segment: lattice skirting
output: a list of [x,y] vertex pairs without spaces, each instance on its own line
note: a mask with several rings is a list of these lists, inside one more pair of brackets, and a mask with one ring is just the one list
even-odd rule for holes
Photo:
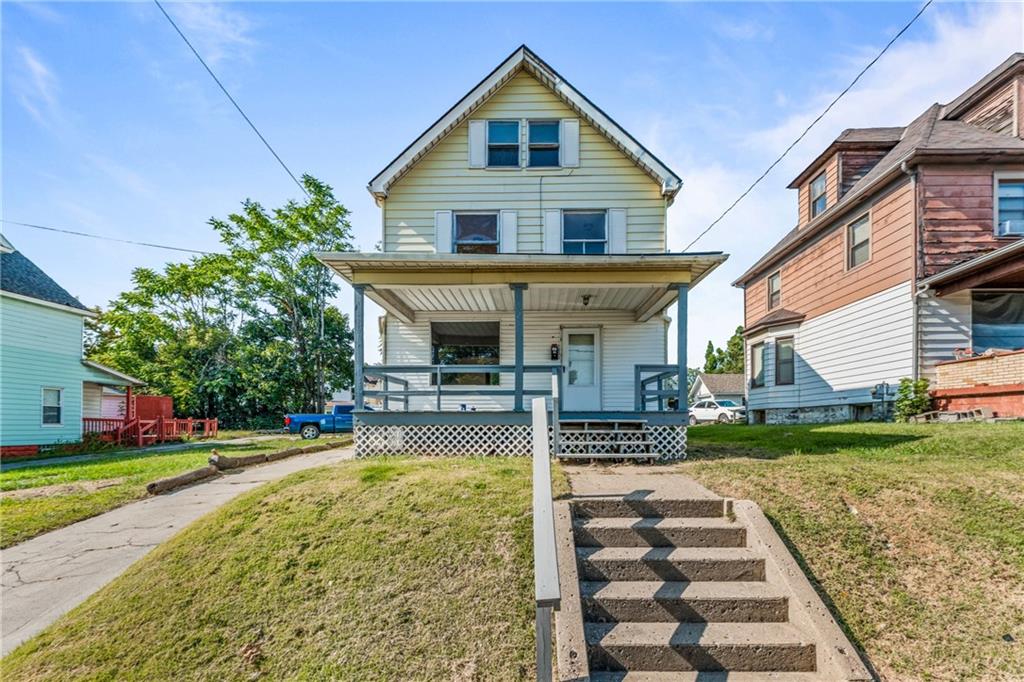
[[[429,456],[527,456],[531,454],[532,442],[532,427],[528,425],[492,424],[427,424],[405,425],[369,425],[356,422],[354,430],[356,457],[390,455]],[[652,449],[664,459],[680,459],[686,456],[686,425],[649,425],[649,438],[655,443]]]

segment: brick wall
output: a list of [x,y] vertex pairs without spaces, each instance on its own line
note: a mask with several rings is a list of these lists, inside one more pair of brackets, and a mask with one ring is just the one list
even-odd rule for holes
[[1020,384],[1024,383],[1024,350],[938,364],[936,370],[937,375],[936,390],[967,388],[979,386],[998,386]]

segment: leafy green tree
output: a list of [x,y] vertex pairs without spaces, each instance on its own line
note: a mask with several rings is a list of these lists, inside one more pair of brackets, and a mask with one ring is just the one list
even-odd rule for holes
[[745,355],[744,350],[743,327],[739,325],[727,343],[725,349],[718,348],[709,340],[705,354],[705,362],[703,372],[711,374],[734,373],[743,373],[745,365]]

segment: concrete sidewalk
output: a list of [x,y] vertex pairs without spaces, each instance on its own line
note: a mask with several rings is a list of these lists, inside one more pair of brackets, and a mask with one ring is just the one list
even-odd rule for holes
[[234,472],[175,492],[142,500],[35,538],[2,551],[2,656],[39,632],[119,575],[133,563],[196,519],[214,510],[244,492],[297,471],[354,458],[354,449],[350,446],[291,458]]

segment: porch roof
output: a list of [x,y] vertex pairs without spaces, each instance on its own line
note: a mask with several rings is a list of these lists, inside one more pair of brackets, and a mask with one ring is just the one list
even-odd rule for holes
[[363,285],[368,296],[391,314],[406,322],[414,322],[417,312],[513,312],[512,284],[525,284],[524,310],[572,311],[577,310],[631,310],[640,322],[657,314],[676,299],[678,292],[674,285],[687,284],[691,288],[728,257],[720,252],[607,255],[586,256],[555,254],[456,254],[331,252],[318,254],[319,259],[352,285]]

